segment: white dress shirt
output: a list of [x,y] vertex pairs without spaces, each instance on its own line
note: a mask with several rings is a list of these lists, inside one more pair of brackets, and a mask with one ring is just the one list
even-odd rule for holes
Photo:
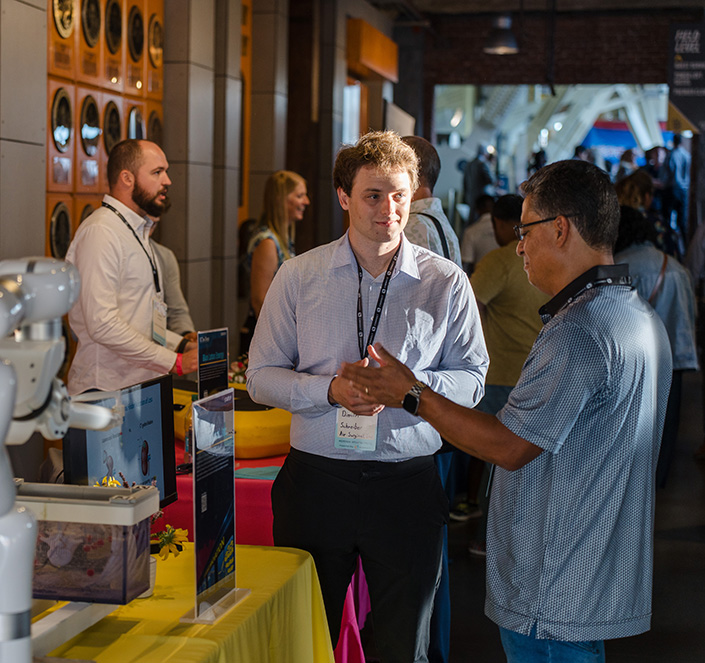
[[146,250],[160,273],[159,264],[149,242],[150,220],[140,216],[111,196],[105,195],[104,200],[121,213],[136,233],[137,237],[113,211],[104,207],[98,208],[80,225],[66,255],[66,260],[78,268],[81,278],[81,291],[78,300],[69,313],[69,323],[78,340],[78,346],[68,376],[68,392],[73,395],[89,389],[111,390],[125,387],[169,372],[176,360],[175,349],[182,338],[167,330],[167,347],[160,346],[152,337],[153,297],[163,298],[163,291],[158,295]]
[[[347,234],[340,239],[282,263],[267,293],[250,348],[247,387],[253,400],[293,412],[290,437],[294,449],[338,459],[396,461],[432,454],[441,446],[440,436],[427,422],[401,409],[386,408],[379,414],[376,450],[364,452],[335,448],[337,408],[330,405],[327,396],[329,385],[342,363],[360,360],[357,329],[358,269]],[[402,248],[388,288],[375,340],[410,368],[419,379],[439,393],[460,404],[473,407],[484,394],[484,380],[489,362],[476,303],[467,276],[454,263],[410,242],[403,236]],[[365,340],[367,338],[385,273],[373,279],[364,269],[361,287]]]

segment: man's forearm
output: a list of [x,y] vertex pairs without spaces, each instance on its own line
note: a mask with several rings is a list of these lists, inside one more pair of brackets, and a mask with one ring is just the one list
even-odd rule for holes
[[478,458],[498,465],[510,471],[518,469],[539,455],[542,449],[514,434],[493,415],[458,405],[430,389],[424,389],[421,395],[418,415],[431,424],[440,434],[445,439],[458,448]]
[[256,402],[283,409],[295,414],[319,413],[333,407],[328,400],[328,391],[333,375],[313,375],[297,372],[292,369],[273,366],[266,366],[248,369],[246,375],[248,392],[252,398]]

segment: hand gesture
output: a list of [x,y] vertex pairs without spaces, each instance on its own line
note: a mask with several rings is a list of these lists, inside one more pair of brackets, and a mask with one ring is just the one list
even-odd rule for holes
[[[382,404],[375,402],[366,395],[364,387],[357,387],[349,380],[344,379],[339,373],[330,383],[328,394],[330,400],[339,404],[355,414],[367,416],[371,416],[381,411],[385,407]],[[348,366],[359,367],[363,369],[369,365],[369,359],[365,358],[352,364],[343,363],[341,366],[341,373],[343,368]]]
[[360,395],[361,400],[368,403],[380,403],[392,407],[400,407],[404,397],[416,380],[412,371],[385,350],[381,344],[377,344],[368,347],[369,355],[381,366],[377,368],[368,366],[368,363],[357,362],[353,364],[343,363],[339,376],[349,383],[349,388]]

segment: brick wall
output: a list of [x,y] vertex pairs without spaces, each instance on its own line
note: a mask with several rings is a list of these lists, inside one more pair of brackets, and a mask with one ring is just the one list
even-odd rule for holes
[[[703,11],[682,9],[645,12],[615,12],[607,13],[585,12],[557,14],[555,21],[555,83],[666,83],[669,28],[671,22],[696,22],[705,20]],[[520,54],[513,56],[484,55],[482,47],[491,29],[491,14],[448,17],[438,15],[432,20],[433,32],[427,32],[425,81],[448,84],[529,84],[545,82],[548,57],[548,18],[542,14],[525,14],[521,28],[515,12],[513,30],[520,43]]]

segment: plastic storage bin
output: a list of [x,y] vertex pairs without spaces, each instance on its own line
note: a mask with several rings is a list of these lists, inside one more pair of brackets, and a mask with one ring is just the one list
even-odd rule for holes
[[159,496],[158,490],[152,487],[135,489],[86,487],[39,484],[20,484],[16,503],[32,511],[39,522],[33,582],[33,598],[117,604],[127,603],[149,589],[149,559],[150,515],[158,510]]

